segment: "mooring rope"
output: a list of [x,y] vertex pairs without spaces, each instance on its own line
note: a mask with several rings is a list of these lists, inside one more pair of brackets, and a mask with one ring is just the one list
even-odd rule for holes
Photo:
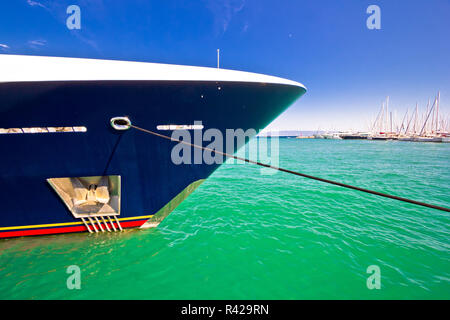
[[450,208],[439,206],[418,201],[385,193],[375,191],[358,187],[351,185],[338,182],[290,170],[278,167],[273,166],[259,162],[244,158],[233,155],[209,148],[197,145],[177,139],[164,135],[145,129],[135,126],[130,123],[129,126],[130,127],[143,132],[162,138],[175,142],[181,143],[199,149],[211,151],[229,158],[232,158],[268,168],[292,174],[306,178],[351,189],[375,195],[396,200],[443,211],[450,212]]

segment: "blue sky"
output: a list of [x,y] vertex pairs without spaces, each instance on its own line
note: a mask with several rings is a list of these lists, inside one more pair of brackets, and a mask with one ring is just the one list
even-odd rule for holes
[[[215,67],[216,63],[216,48],[221,49],[221,67],[280,76],[304,83],[308,88],[308,93],[271,124],[270,129],[366,129],[368,123],[377,113],[383,100],[389,95],[392,109],[397,110],[397,117],[401,118],[407,107],[413,107],[417,101],[421,108],[441,90],[441,110],[448,115],[450,107],[450,0],[419,1],[415,0],[380,1],[346,0],[307,0],[280,1],[248,0],[150,1],[50,0],[8,0],[0,3],[0,53],[44,55],[144,61]],[[69,30],[66,26],[66,8],[74,3],[81,8],[81,30]],[[381,30],[370,30],[366,27],[367,7],[373,3],[381,8]]]

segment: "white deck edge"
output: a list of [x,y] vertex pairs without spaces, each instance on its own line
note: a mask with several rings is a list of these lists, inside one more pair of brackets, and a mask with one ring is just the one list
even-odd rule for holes
[[307,89],[303,84],[283,78],[248,72],[214,68],[166,64],[128,61],[92,59],[38,56],[0,54],[0,83],[11,82],[65,81],[135,80],[184,81],[227,81],[280,84],[296,86]]

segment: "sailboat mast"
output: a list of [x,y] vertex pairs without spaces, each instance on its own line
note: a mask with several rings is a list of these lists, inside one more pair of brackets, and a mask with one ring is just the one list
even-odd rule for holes
[[439,112],[440,96],[440,91],[438,91],[437,103],[436,110],[436,134],[439,130]]
[[389,109],[389,96],[387,96],[386,102],[386,106],[385,121],[385,129],[387,129],[383,131],[386,131],[388,130],[388,123],[389,119],[388,121]]
[[378,123],[378,133],[382,132],[383,131],[384,115],[384,102],[382,102],[382,105],[381,116]]
[[392,111],[390,111],[390,133],[394,132],[393,131],[392,116]]
[[414,113],[412,113],[409,119],[407,126],[405,130],[405,135],[408,135],[409,130],[410,126],[411,123],[414,117]]
[[[430,131],[432,135],[435,131],[434,132],[435,126],[435,118],[436,108],[433,108],[431,123],[430,122],[431,127]],[[435,99],[435,104],[436,102],[437,96]]]
[[[426,128],[427,123],[430,116],[432,112],[433,110],[434,112],[434,108],[436,104],[436,100],[437,100],[436,98],[430,110],[426,116],[422,129],[420,133],[421,136],[424,131],[425,128],[425,134],[427,133]],[[428,106],[427,109],[428,111]]]
[[[401,134],[402,129],[404,129],[404,123],[406,118],[407,120],[408,110],[409,112],[408,108],[404,116],[399,130],[398,129],[398,134]],[[406,131],[405,132],[406,134]]]
[[380,110],[373,124],[372,129],[371,128],[372,134],[376,133],[374,131],[378,129],[380,118],[380,117],[382,113],[382,108],[380,108]]

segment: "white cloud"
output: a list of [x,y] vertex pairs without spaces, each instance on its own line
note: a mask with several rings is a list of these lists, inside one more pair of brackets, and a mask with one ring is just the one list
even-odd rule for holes
[[1,50],[5,50],[10,48],[8,45],[0,43],[0,48]]
[[27,3],[31,6],[38,6],[44,8],[46,8],[43,4],[37,1],[29,0],[27,0]]
[[245,4],[245,0],[208,0],[207,7],[212,11],[215,20],[215,24],[225,33],[228,28],[229,24],[235,14],[239,12],[244,8]]
[[29,41],[30,46],[31,45],[35,45],[42,46],[46,44],[46,40],[31,40],[33,41]]
[[28,45],[32,48],[36,49],[44,46],[47,44],[47,41],[45,40],[38,39],[40,40],[32,40],[28,41]]

